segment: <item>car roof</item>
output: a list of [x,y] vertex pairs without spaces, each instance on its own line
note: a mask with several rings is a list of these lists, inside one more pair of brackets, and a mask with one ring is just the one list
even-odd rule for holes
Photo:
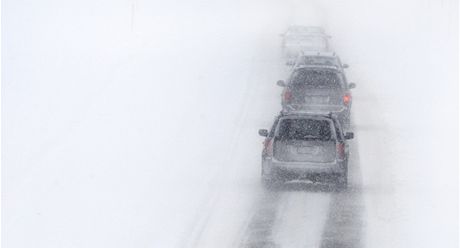
[[332,51],[301,51],[298,56],[301,57],[331,57],[336,58],[338,57],[336,53]]
[[279,115],[280,119],[282,117],[291,117],[310,118],[320,118],[331,119],[335,119],[337,118],[336,114],[335,114],[331,112],[311,112],[305,111],[281,111]]
[[310,55],[299,55],[296,60],[295,64],[294,65],[295,68],[306,67],[317,67],[332,68],[341,69],[341,63],[338,57],[336,56]]
[[287,32],[294,32],[311,33],[324,33],[324,29],[322,27],[318,26],[308,26],[296,25],[292,25],[287,28]]
[[309,69],[324,70],[335,71],[333,72],[341,73],[340,68],[337,67],[339,66],[329,65],[307,65],[309,64],[305,65],[301,64],[300,65],[296,65],[296,66],[294,69],[294,71],[302,69]]

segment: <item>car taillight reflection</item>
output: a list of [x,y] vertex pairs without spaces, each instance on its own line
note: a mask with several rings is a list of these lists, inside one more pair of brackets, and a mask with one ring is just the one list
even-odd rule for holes
[[347,95],[346,93],[343,97],[343,102],[346,106],[347,105],[351,102],[351,95],[347,93]]
[[266,139],[264,142],[264,153],[269,156],[272,156],[273,154],[273,140],[271,139]]
[[286,102],[290,102],[292,99],[292,92],[290,90],[286,90],[283,95],[283,101]]
[[336,145],[337,157],[339,159],[345,159],[345,145],[344,143],[340,143]]

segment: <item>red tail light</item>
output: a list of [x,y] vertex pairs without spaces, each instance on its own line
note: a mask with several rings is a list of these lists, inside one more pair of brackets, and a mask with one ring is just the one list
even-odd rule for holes
[[272,156],[273,154],[273,139],[266,139],[264,142],[264,153],[269,156]]
[[347,105],[351,102],[351,95],[348,93],[344,95],[343,98],[343,102],[346,106]]
[[344,143],[340,143],[336,145],[337,158],[338,157],[340,159],[345,159],[345,147]]
[[292,99],[292,92],[288,90],[286,90],[283,95],[283,101],[286,102],[290,102]]

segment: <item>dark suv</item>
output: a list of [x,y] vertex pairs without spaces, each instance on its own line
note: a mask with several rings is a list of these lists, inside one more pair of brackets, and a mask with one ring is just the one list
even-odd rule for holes
[[354,83],[348,84],[345,76],[342,70],[332,66],[301,66],[294,69],[286,84],[282,79],[276,83],[284,88],[282,95],[282,103],[283,111],[288,112],[294,111],[297,112],[302,111],[312,113],[325,113],[332,112],[336,114],[341,122],[347,126],[350,122],[350,114],[352,99],[350,90],[356,86]]
[[298,113],[281,113],[275,120],[273,125],[270,131],[263,129],[259,130],[260,135],[266,137],[262,154],[262,180],[265,186],[270,186],[277,182],[281,182],[298,179],[308,179],[313,180],[325,178],[334,180],[336,185],[343,188],[347,186],[348,178],[348,160],[349,154],[347,140],[353,138],[353,133],[349,132],[344,134],[340,123],[332,114],[326,115],[317,115]]

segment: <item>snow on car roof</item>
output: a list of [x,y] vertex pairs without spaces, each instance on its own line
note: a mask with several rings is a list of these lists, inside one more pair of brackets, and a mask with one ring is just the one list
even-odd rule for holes
[[292,110],[286,111],[288,110],[284,110],[280,112],[279,116],[280,118],[287,117],[304,117],[309,118],[328,119],[337,118],[336,114],[330,111],[318,111],[310,110],[312,111],[306,110]]
[[299,57],[306,56],[315,56],[332,57],[337,57],[336,53],[332,51],[302,51],[299,53]]
[[331,65],[317,64],[319,65],[311,64],[301,64],[296,66],[295,70],[302,69],[325,69],[332,70],[336,72],[341,73],[341,72],[338,67],[338,66]]
[[316,26],[308,26],[294,25],[288,27],[287,32],[299,32],[316,33],[324,33],[324,29],[322,27]]

